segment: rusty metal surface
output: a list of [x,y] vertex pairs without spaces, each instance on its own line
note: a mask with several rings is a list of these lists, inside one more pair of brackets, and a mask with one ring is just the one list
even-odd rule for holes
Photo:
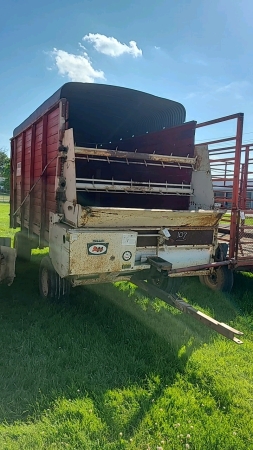
[[237,244],[237,260],[245,259],[249,259],[253,258],[253,217],[252,213],[248,213],[246,209],[246,211],[241,211],[240,216],[238,219]]
[[169,163],[176,163],[184,165],[185,164],[195,165],[196,161],[196,158],[194,158],[179,156],[174,155],[174,156],[169,155],[153,154],[134,152],[103,149],[102,150],[82,147],[75,147],[75,154],[82,155],[97,156],[97,157],[101,156],[118,158],[125,159],[141,160],[152,161],[164,162]]
[[246,266],[248,266],[247,270],[252,271],[253,247],[253,212],[251,208],[252,204],[252,178],[251,180],[252,172],[252,144],[250,144],[245,146],[244,153],[244,161],[241,166],[241,182],[239,196],[240,210],[237,214],[236,243],[236,258],[240,264],[242,263]]
[[[213,243],[213,230],[202,229],[192,230],[187,228],[183,228],[178,230],[170,229],[170,237],[166,241],[166,246],[170,246],[177,245],[175,246],[196,245],[207,245]],[[157,246],[157,241],[160,237],[159,233],[154,234],[150,236],[147,235],[148,232],[145,233],[141,232],[142,236],[138,235],[137,244],[138,247],[153,246]]]
[[172,269],[170,273],[172,274],[176,273],[185,272],[196,272],[196,271],[208,269],[215,268],[222,266],[227,266],[235,264],[233,260],[225,260],[227,261],[209,263],[207,264],[198,265],[194,266],[190,266],[182,268],[176,269]]
[[[238,118],[243,116],[243,114],[241,113],[237,113],[235,114],[226,116],[219,118],[204,122],[200,123],[197,123],[196,128],[204,127],[207,126],[219,123],[226,121],[232,120],[234,119],[238,119]],[[216,142],[218,141],[213,141]]]
[[75,229],[72,233],[70,229],[69,236],[70,249],[69,258],[69,275],[81,275],[109,273],[133,269],[135,264],[135,258],[137,234],[136,232],[102,231],[87,231],[79,232]]
[[[161,195],[166,195],[189,196],[193,194],[193,190],[190,184],[171,184],[166,182],[164,183],[155,183],[148,181],[144,182],[134,181],[132,179],[128,181],[122,180],[111,179],[111,180],[98,179],[76,178],[76,184],[77,192],[84,192],[87,196],[87,193],[92,192],[101,193],[99,192],[111,193],[116,194],[114,193],[128,194],[127,196],[132,193],[137,194],[147,194],[158,195],[157,201]],[[123,199],[122,204],[126,203]]]
[[210,275],[210,270],[198,270],[197,273],[195,271],[185,272],[174,273],[169,275],[170,278],[174,278],[189,277],[194,277],[204,275]]
[[78,286],[91,285],[96,284],[113,283],[119,281],[130,281],[133,272],[124,274],[122,272],[118,273],[117,272],[113,272],[113,273],[104,274],[104,273],[94,277],[90,276],[85,277],[81,276],[76,276],[72,278],[72,285],[73,287]]
[[122,228],[127,227],[131,228],[132,227],[165,227],[174,229],[178,227],[187,228],[200,227],[215,228],[218,224],[225,211],[185,211],[157,210],[134,209],[126,208],[111,208],[89,207],[86,208],[80,207],[78,215],[78,227],[87,227],[91,228],[96,227],[100,228],[105,227],[120,227]]
[[243,125],[243,115],[238,117],[237,121],[236,144],[235,154],[234,175],[233,185],[232,204],[231,220],[230,235],[229,258],[233,258],[235,255],[237,243],[237,239],[236,235],[237,231],[237,220],[240,200],[239,196],[240,180],[240,174],[241,152],[242,141]]

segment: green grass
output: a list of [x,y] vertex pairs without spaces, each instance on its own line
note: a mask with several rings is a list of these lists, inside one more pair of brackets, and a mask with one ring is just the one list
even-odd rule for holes
[[10,199],[10,195],[9,194],[1,193],[0,191],[0,203],[9,203]]
[[17,230],[10,229],[9,226],[10,219],[9,214],[10,207],[9,204],[1,203],[0,201],[0,237],[9,237],[13,238],[16,231]]
[[[245,214],[244,225],[253,227],[253,218],[251,214],[249,215],[251,216],[247,216],[247,211]],[[230,223],[231,218],[231,214],[224,214],[224,215],[221,220],[221,226],[224,225],[229,225]],[[242,226],[242,223],[239,224]]]
[[[153,301],[144,297],[129,284],[120,283],[116,286],[96,286],[92,288],[75,288],[67,304],[52,304],[43,302],[38,295],[38,266],[42,255],[35,251],[30,264],[17,264],[17,276],[12,287],[0,286],[0,450],[53,450],[74,449],[87,450],[155,450],[161,448],[165,450],[248,450],[253,449],[253,313],[252,275],[237,275],[233,295],[213,294],[195,279],[186,280],[181,288],[182,295],[200,309],[244,331],[243,346],[238,346],[205,328],[193,319],[174,310],[159,300]],[[8,205],[0,205],[0,235],[14,235],[8,228]]]

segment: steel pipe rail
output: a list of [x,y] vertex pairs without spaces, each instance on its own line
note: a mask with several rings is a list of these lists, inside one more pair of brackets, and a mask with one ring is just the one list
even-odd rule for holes
[[97,180],[93,179],[77,178],[76,181],[76,186],[77,190],[81,190],[101,192],[105,191],[122,192],[145,193],[155,194],[180,195],[192,195],[193,191],[190,185],[176,184],[161,183],[143,182],[138,182],[118,180]]
[[154,161],[168,163],[176,163],[184,165],[184,164],[191,165],[195,165],[197,160],[196,157],[192,158],[188,157],[184,157],[169,155],[154,154],[132,152],[126,151],[122,151],[103,149],[97,149],[82,147],[75,147],[75,154],[80,155],[92,156],[96,157],[100,156],[103,157],[111,157],[125,159],[139,160]]

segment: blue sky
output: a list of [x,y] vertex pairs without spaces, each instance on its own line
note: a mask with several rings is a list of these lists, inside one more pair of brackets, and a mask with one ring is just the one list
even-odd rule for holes
[[[252,0],[203,0],[137,0],[133,1],[101,0],[46,0],[42,2],[14,0],[0,1],[2,19],[0,33],[1,92],[0,113],[0,147],[7,147],[14,128],[48,97],[67,81],[89,81],[119,85],[141,90],[178,101],[184,104],[187,112],[187,120],[203,121],[238,112],[245,112],[244,141],[253,142],[253,29],[252,25],[253,7]],[[231,134],[233,125],[224,125],[205,131],[201,138],[223,137]]]

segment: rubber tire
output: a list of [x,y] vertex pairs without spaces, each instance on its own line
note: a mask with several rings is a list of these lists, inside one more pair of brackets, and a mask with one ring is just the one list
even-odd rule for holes
[[166,277],[160,276],[162,277],[154,278],[150,278],[148,281],[149,283],[158,288],[172,294],[176,294],[178,289],[182,283],[182,277]]
[[30,261],[31,257],[31,244],[30,239],[21,232],[17,232],[14,237],[14,247],[16,250],[17,255],[17,259],[23,260],[26,261]]
[[46,256],[41,260],[39,272],[39,284],[40,296],[45,300],[57,301],[58,302],[65,301],[68,299],[70,292],[70,282],[65,278],[61,278],[55,270],[53,266],[49,256]]
[[200,275],[202,276],[199,276],[199,280],[202,285],[206,286],[205,280],[205,276],[204,275]]
[[225,261],[228,251],[228,244],[224,243],[219,243],[218,247],[216,251],[215,260],[216,262]]
[[201,284],[205,285],[206,286],[210,289],[217,292],[217,291],[229,293],[232,290],[234,279],[233,271],[227,268],[229,267],[225,266],[220,266],[219,268],[215,270],[215,277],[211,277],[210,275],[203,275],[199,276],[199,277]]

